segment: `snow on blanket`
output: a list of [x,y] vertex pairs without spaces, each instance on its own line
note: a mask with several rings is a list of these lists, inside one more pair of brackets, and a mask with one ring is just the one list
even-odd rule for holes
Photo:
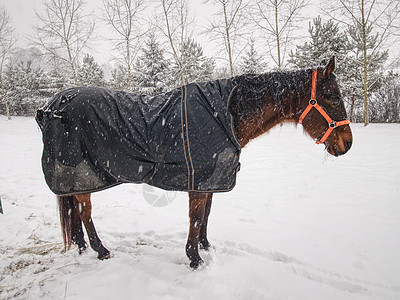
[[4,212],[0,217],[0,299],[400,299],[400,159],[398,152],[400,145],[400,125],[371,124],[367,127],[353,123],[354,145],[347,155],[337,158],[329,157],[321,146],[316,145],[303,134],[302,128],[289,125],[275,128],[269,133],[249,144],[242,152],[242,169],[238,175],[236,188],[231,192],[215,195],[209,226],[209,236],[214,248],[210,251],[200,253],[205,261],[204,267],[194,271],[190,269],[184,250],[188,228],[187,193],[178,193],[170,205],[163,207],[150,206],[143,198],[143,185],[125,184],[93,195],[94,220],[100,236],[114,256],[109,260],[99,261],[91,248],[79,256],[77,249],[63,253],[55,198],[45,184],[40,165],[42,147],[40,131],[33,118],[13,118],[10,122],[0,115],[0,194]]

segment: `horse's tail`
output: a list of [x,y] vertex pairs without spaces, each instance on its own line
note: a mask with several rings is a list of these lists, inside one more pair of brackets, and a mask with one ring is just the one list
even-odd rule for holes
[[60,220],[65,250],[70,249],[72,242],[72,219],[71,217],[73,213],[74,208],[75,209],[73,200],[73,196],[57,196],[59,210]]

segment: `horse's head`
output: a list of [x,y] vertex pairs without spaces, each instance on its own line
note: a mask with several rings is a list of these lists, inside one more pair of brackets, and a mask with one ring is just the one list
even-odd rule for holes
[[335,59],[333,56],[325,66],[321,67],[314,71],[311,90],[311,100],[306,99],[302,105],[302,113],[299,119],[299,123],[303,124],[305,130],[315,139],[317,143],[324,143],[328,152],[335,156],[343,155],[349,150],[352,144],[352,134],[341,94],[335,76],[332,74],[335,68]]

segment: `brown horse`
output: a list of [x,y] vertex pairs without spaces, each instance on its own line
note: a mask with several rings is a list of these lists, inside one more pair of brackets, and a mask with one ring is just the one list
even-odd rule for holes
[[[243,75],[235,78],[237,84],[236,91],[229,103],[229,110],[233,119],[233,128],[242,148],[250,141],[268,131],[276,125],[286,122],[300,123],[316,142],[325,144],[327,151],[332,155],[337,156],[345,154],[350,148],[352,144],[352,134],[342,98],[334,75],[335,61],[334,56],[326,65],[319,67],[315,70],[305,70],[289,72],[275,72],[259,75]],[[61,223],[65,245],[68,249],[73,241],[82,252],[86,247],[82,225],[82,221],[86,229],[91,246],[98,254],[98,259],[105,259],[110,257],[110,253],[103,245],[97,234],[91,216],[91,194],[78,194],[67,196],[58,196]],[[207,224],[211,208],[213,192],[198,192],[190,191],[189,196],[189,209],[190,225],[186,248],[186,252],[192,268],[198,267],[202,262],[198,249],[200,247],[207,250],[210,246],[207,236]]]

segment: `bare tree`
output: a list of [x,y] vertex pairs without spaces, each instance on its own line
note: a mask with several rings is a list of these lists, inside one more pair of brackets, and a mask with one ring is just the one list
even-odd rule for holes
[[9,109],[7,98],[7,92],[5,87],[4,76],[4,69],[6,64],[9,60],[14,45],[17,40],[16,35],[15,37],[14,29],[11,25],[11,19],[4,6],[0,6],[0,80],[1,92],[2,96],[5,106],[6,112],[8,119],[11,119]]
[[185,63],[182,59],[184,43],[192,36],[191,26],[194,22],[193,18],[190,17],[189,8],[187,0],[161,0],[162,11],[163,11],[164,26],[158,26],[167,38],[170,45],[173,56],[176,62],[179,67],[182,86],[186,84],[186,76]]
[[[398,39],[398,34],[400,18],[400,1],[374,0],[326,0],[324,11],[332,18],[341,23],[349,27],[356,28],[362,38],[362,48],[363,50],[361,62],[354,62],[362,65],[363,73],[364,103],[364,124],[366,127],[369,123],[368,109],[369,59],[374,56],[377,52],[382,50],[390,41],[392,44],[394,39]],[[370,50],[368,46],[367,32],[370,27],[377,28],[378,39],[376,41],[375,46]]]
[[266,38],[266,42],[271,58],[279,69],[283,66],[286,53],[289,47],[293,44],[296,39],[295,31],[298,27],[300,22],[304,19],[301,15],[302,10],[308,5],[309,0],[255,0],[252,9],[251,17],[261,31],[261,36]]
[[128,90],[131,91],[133,87],[132,81],[134,62],[136,55],[140,48],[139,40],[143,33],[141,22],[142,20],[140,15],[145,10],[145,0],[103,0],[103,8],[105,20],[111,27],[116,34],[115,38],[111,38],[116,49],[122,56],[122,62],[123,66],[127,71],[127,78]]
[[[204,3],[210,3],[218,5],[219,9],[215,14],[207,29],[208,36],[214,41],[221,42],[228,57],[230,71],[230,75],[234,76],[234,65],[236,60],[239,56],[241,50],[239,50],[239,40],[245,36],[245,26],[246,20],[244,12],[247,5],[247,0],[205,0]],[[235,50],[238,50],[237,54]]]
[[43,3],[45,8],[43,13],[35,12],[39,23],[34,28],[34,35],[32,41],[33,44],[39,47],[44,51],[44,55],[54,64],[55,61],[67,67],[71,73],[75,85],[78,85],[78,65],[80,56],[83,50],[88,47],[89,40],[92,36],[95,24],[90,14],[84,14],[83,10],[85,3],[83,0],[48,0]]

